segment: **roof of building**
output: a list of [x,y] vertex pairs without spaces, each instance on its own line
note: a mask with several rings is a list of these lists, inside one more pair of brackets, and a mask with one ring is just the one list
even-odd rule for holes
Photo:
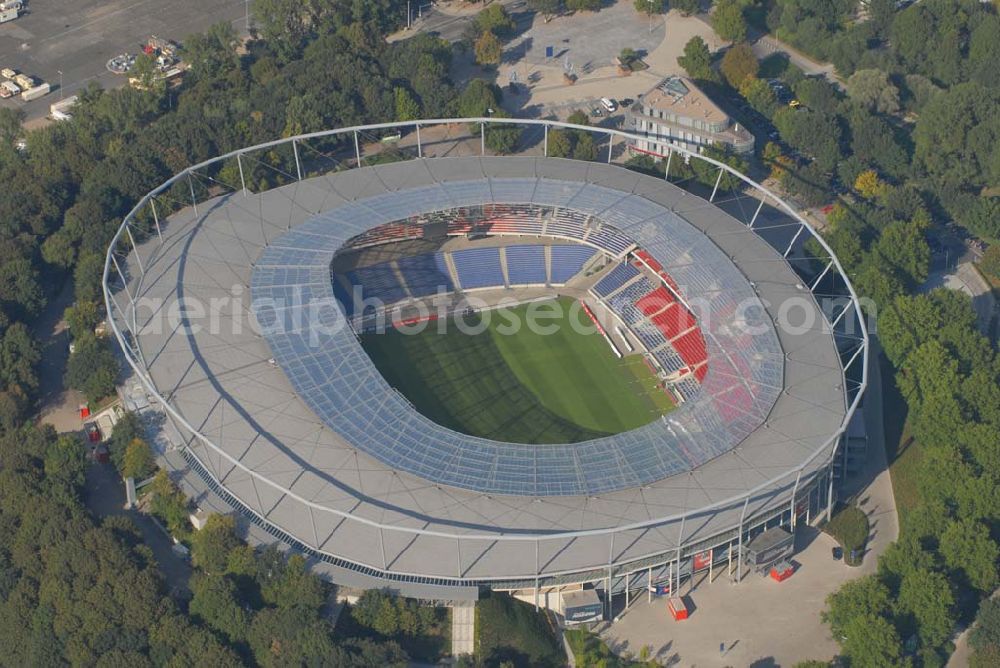
[[711,123],[724,122],[728,124],[730,117],[689,80],[681,77],[674,76],[666,79],[640,97],[641,102],[648,107],[671,112],[682,116],[701,119]]

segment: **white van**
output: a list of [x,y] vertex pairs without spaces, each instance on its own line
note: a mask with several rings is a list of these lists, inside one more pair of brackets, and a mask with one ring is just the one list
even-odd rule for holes
[[618,109],[616,102],[613,100],[605,97],[600,100],[602,105],[607,111],[609,113],[613,113]]

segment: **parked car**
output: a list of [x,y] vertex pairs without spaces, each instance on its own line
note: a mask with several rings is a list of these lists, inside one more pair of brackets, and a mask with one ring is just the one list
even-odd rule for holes
[[604,97],[600,101],[601,105],[606,109],[608,113],[614,113],[618,107],[616,102],[612,99]]

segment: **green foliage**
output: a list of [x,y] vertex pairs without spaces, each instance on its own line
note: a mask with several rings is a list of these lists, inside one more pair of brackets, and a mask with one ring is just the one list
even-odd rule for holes
[[982,592],[992,592],[998,581],[997,562],[1000,551],[995,541],[991,539],[988,528],[982,523],[968,520],[950,521],[941,536],[940,550],[947,566],[960,571],[972,586]]
[[747,78],[756,78],[759,66],[749,44],[745,42],[741,42],[734,45],[727,50],[720,64],[720,69],[725,79],[732,87],[739,89]]
[[983,254],[979,261],[978,265],[983,272],[995,278],[1000,278],[1000,245],[993,244]]
[[487,117],[489,109],[497,110],[502,96],[500,89],[484,79],[471,79],[459,97],[457,103],[458,116],[463,117]]
[[143,440],[136,438],[127,445],[122,462],[121,472],[124,477],[131,477],[141,481],[156,470],[156,466],[153,454],[148,444]]
[[476,618],[477,648],[477,660],[486,665],[496,665],[505,661],[518,665],[529,665],[540,668],[563,666],[564,658],[562,648],[543,614],[536,613],[531,606],[501,593],[492,593],[490,596],[477,602]]
[[70,355],[67,365],[65,380],[67,385],[82,392],[89,402],[97,402],[114,392],[118,371],[118,364],[106,340],[89,335],[76,340],[74,352]]
[[899,586],[899,592],[896,604],[898,612],[910,617],[913,621],[914,629],[920,638],[923,645],[932,648],[941,646],[951,637],[954,626],[954,600],[948,579],[941,573],[923,569],[914,569],[904,575]]
[[544,15],[550,16],[558,13],[561,9],[563,5],[563,0],[528,0],[528,7],[534,11]]
[[694,36],[685,45],[683,55],[677,58],[678,63],[692,79],[712,80],[714,76],[711,68],[711,54],[705,41],[699,36]]
[[406,88],[397,86],[394,90],[395,100],[395,117],[397,121],[409,121],[418,119],[420,114],[420,108],[417,102]]
[[[585,629],[569,629],[564,632],[574,656],[575,665],[581,668],[629,668],[647,665],[654,666],[659,664],[640,657],[643,663],[632,661],[621,657],[615,654],[600,637]],[[641,649],[640,654],[644,651],[648,654],[649,650],[648,646]]]
[[699,0],[669,0],[669,7],[678,11],[685,16],[690,16],[698,12],[700,8]]
[[895,113],[899,108],[899,90],[890,82],[887,73],[877,69],[863,69],[855,72],[848,81],[848,91],[851,99],[868,108],[881,113]]
[[740,42],[746,39],[747,33],[747,24],[743,14],[743,0],[716,0],[713,5],[712,26],[716,33],[723,39],[727,41]]
[[128,536],[121,523],[109,520],[99,527],[81,504],[76,488],[86,466],[80,441],[73,437],[59,438],[52,429],[29,426],[0,437],[0,535],[0,639],[4,665],[111,665],[149,665],[150,660],[162,665],[194,665],[193,656],[221,667],[239,666],[238,657],[205,629],[179,615],[161,588],[160,576],[147,548]]
[[514,21],[503,5],[497,3],[488,6],[477,14],[474,20],[473,24],[477,33],[482,34],[488,32],[492,32],[497,38],[506,37],[512,34],[516,26]]
[[869,522],[866,514],[855,506],[847,506],[837,512],[823,529],[835,538],[845,550],[845,560],[850,559],[851,551],[858,551],[858,556],[853,565],[861,564],[861,558],[869,533]]
[[421,606],[411,599],[395,596],[383,590],[366,590],[352,608],[351,613],[355,621],[381,635],[388,637],[400,635],[414,636],[427,632],[434,620],[434,609],[426,606]]
[[600,9],[603,0],[565,0],[565,5],[568,10],[573,11],[596,11]]
[[988,598],[982,602],[977,613],[975,624],[969,635],[969,645],[979,652],[990,647],[1000,648],[1000,600],[993,598]]
[[104,309],[94,302],[90,301],[81,301],[69,307],[65,311],[64,316],[73,339],[79,339],[94,335],[94,330],[104,317]]
[[199,530],[193,533],[191,537],[191,554],[194,565],[209,573],[215,574],[224,572],[229,562],[230,553],[239,546],[240,540],[236,533],[235,519],[231,516],[214,514],[209,516],[204,526]]
[[634,0],[633,6],[637,12],[648,15],[661,14],[666,12],[669,7],[666,0]]
[[170,479],[165,470],[161,469],[156,475],[150,486],[151,499],[150,510],[165,523],[169,531],[176,537],[184,537],[189,534],[188,503],[185,497]]

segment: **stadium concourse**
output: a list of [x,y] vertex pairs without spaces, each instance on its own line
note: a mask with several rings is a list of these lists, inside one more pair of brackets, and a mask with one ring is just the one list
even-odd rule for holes
[[[536,157],[422,158],[325,174],[259,193],[229,192],[172,213],[126,257],[113,257],[125,280],[111,284],[108,298],[126,351],[163,400],[181,445],[165,455],[203,505],[241,514],[252,539],[281,542],[311,557],[316,568],[338,583],[364,587],[389,586],[407,595],[440,599],[474,598],[480,588],[545,591],[586,582],[616,592],[689,577],[692,570],[740,556],[737,547],[767,527],[807,520],[826,510],[832,485],[830,463],[849,408],[839,341],[806,284],[818,285],[830,268],[814,267],[807,281],[784,257],[799,240],[796,223],[750,228],[721,208],[674,185],[615,166]],[[555,296],[571,289],[612,314],[614,343],[646,354],[679,407],[640,428],[575,444],[510,443],[457,433],[421,415],[380,375],[358,338],[378,312],[353,302],[349,293],[358,285],[393,305],[435,298],[456,303],[478,290]],[[176,299],[220,308],[215,327],[196,319],[192,308],[176,309]],[[301,300],[316,305],[313,327],[291,317]],[[790,300],[796,303],[795,326],[775,327]]]

